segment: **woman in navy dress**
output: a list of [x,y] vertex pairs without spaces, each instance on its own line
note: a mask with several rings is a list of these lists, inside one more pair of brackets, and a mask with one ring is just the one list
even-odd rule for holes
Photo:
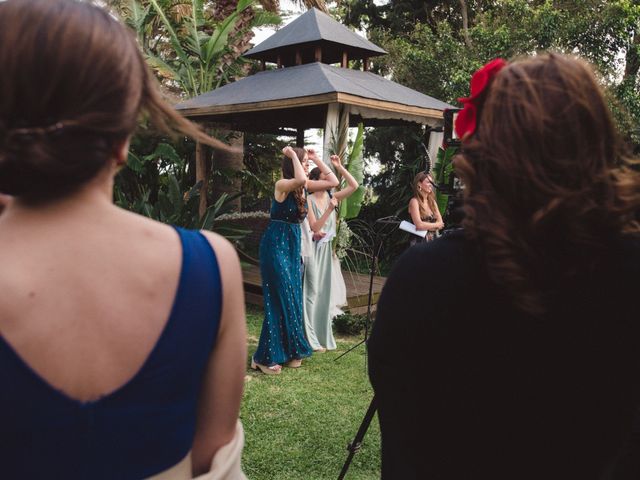
[[245,373],[246,341],[243,289],[240,265],[233,246],[217,234],[175,228],[124,210],[113,204],[114,176],[127,162],[129,141],[142,113],[155,127],[174,126],[176,131],[218,148],[228,148],[203,133],[161,99],[160,93],[131,32],[108,13],[86,2],[67,0],[9,0],[0,3],[0,92],[0,192],[11,196],[0,216],[0,426],[1,478],[134,479],[157,477],[185,480],[209,472],[215,455],[215,471],[230,458],[226,445],[239,438],[237,423]]
[[[252,359],[251,365],[252,369],[259,369],[266,374],[280,374],[282,365],[295,368],[300,367],[302,359],[311,355],[312,349],[306,339],[303,320],[302,290],[301,235],[300,223],[306,218],[307,212],[306,187],[308,164],[308,154],[303,148],[284,147],[283,151],[282,178],[276,182],[271,211],[271,220],[262,238],[260,246],[260,261],[265,315],[258,347]],[[326,171],[333,186],[337,185],[337,179],[325,164],[317,165]]]

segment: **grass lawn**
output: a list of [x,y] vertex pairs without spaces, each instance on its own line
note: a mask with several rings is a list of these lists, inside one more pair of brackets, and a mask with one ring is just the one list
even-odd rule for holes
[[[366,374],[364,346],[360,346],[339,360],[333,361],[337,356],[360,341],[361,337],[337,337],[338,350],[315,355],[303,361],[303,366],[298,369],[285,368],[279,376],[267,376],[248,368],[241,414],[246,436],[243,457],[243,470],[250,480],[314,480],[337,479],[348,454],[346,447],[356,434],[372,398],[372,390]],[[380,478],[380,434],[376,415],[365,436],[361,450],[356,453],[345,480]],[[256,350],[262,322],[262,310],[249,305],[247,311],[249,356]]]

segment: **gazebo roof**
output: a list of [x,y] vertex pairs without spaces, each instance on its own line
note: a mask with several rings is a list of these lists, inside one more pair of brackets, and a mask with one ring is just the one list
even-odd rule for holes
[[283,65],[293,65],[295,60],[295,49],[303,46],[305,51],[310,51],[309,47],[318,46],[322,47],[323,53],[322,61],[326,63],[339,63],[345,50],[348,54],[349,59],[362,59],[386,54],[386,51],[339,23],[326,14],[316,9],[312,8],[292,22],[281,29],[245,54],[244,57],[277,63],[279,55]]
[[326,105],[332,103],[346,104],[351,106],[352,125],[362,120],[366,125],[397,125],[409,122],[434,124],[442,122],[442,110],[453,107],[443,102],[369,72],[336,67],[318,62],[298,66],[260,72],[183,102],[176,107],[186,117],[216,123],[226,123],[239,130],[256,131],[275,131],[274,126],[293,128],[321,128],[325,127]]

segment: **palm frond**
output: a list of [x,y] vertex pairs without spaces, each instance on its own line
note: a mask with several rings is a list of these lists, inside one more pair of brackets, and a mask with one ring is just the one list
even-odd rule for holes
[[280,15],[274,12],[269,11],[265,10],[257,10],[252,21],[251,26],[252,28],[256,28],[270,26],[280,26],[282,23],[282,19]]
[[295,0],[294,3],[300,6],[308,9],[315,8],[325,13],[329,13],[327,5],[324,0]]

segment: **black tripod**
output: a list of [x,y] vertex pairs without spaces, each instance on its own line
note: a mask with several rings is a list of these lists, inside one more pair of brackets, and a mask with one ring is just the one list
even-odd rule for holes
[[[401,220],[394,216],[380,218],[376,220],[374,226],[374,233],[372,253],[372,257],[370,267],[370,273],[367,306],[367,313],[366,317],[364,338],[359,342],[334,359],[335,362],[359,346],[367,342],[372,319],[371,310],[373,299],[373,282],[377,269],[377,265],[384,238],[398,225],[400,224]],[[378,224],[381,226],[377,228]]]
[[365,434],[377,409],[376,400],[375,396],[374,396],[368,408],[364,418],[352,442],[347,447],[349,454],[337,480],[343,480],[347,472],[351,462],[355,454],[360,448]]

